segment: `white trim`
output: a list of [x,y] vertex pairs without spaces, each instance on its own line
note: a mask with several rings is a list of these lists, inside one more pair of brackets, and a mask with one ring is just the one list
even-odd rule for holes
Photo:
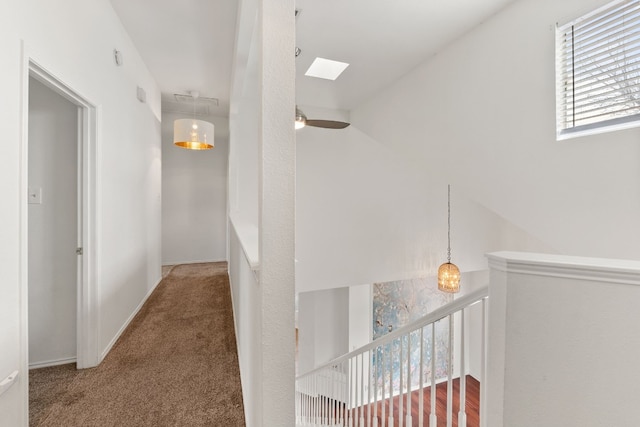
[[127,319],[106,347],[101,353],[100,362],[102,362],[106,356],[111,350],[117,341],[135,317],[146,302],[149,297],[155,290],[162,280],[162,276],[148,292],[139,304]]
[[200,260],[178,261],[164,261],[162,262],[162,266],[171,266],[184,265],[195,264],[210,263],[227,262],[227,260],[225,259],[216,259],[214,260]]
[[22,65],[21,98],[21,129],[20,146],[19,205],[19,256],[20,318],[20,340],[21,344],[20,359],[20,370],[24,373],[19,379],[22,395],[22,425],[27,426],[29,421],[28,406],[29,398],[28,375],[24,375],[28,370],[29,349],[28,340],[28,213],[28,128],[29,106],[29,60],[26,50],[24,40],[21,40]]
[[513,273],[574,279],[640,286],[640,261],[592,258],[558,255],[512,252],[497,252],[488,254],[489,267],[494,270]]
[[624,117],[626,120],[619,122],[612,122],[611,124],[607,124],[604,122],[599,122],[584,126],[585,127],[580,127],[580,131],[575,128],[563,129],[558,129],[556,133],[556,141],[562,141],[587,136],[596,135],[630,129],[640,127],[640,119],[637,114],[634,116],[628,116]]
[[56,366],[73,363],[76,363],[76,357],[67,358],[45,361],[39,362],[29,363],[29,370]]
[[[97,366],[100,361],[98,347],[99,325],[99,311],[97,295],[97,208],[99,194],[97,182],[98,170],[98,108],[91,102],[53,74],[31,57],[25,53],[26,71],[23,78],[28,86],[28,78],[33,77],[61,96],[78,106],[80,120],[78,124],[79,148],[82,158],[79,162],[82,166],[80,173],[83,179],[78,184],[82,191],[79,197],[82,201],[82,217],[77,219],[82,228],[81,243],[84,253],[80,258],[77,300],[77,364],[79,369]],[[22,170],[23,175],[27,173],[28,166]],[[25,100],[28,109],[28,93]],[[28,150],[28,135],[25,144]],[[28,110],[26,122],[28,127]]]
[[228,218],[231,225],[232,225],[241,247],[249,265],[254,272],[260,269],[259,244],[259,227],[256,225],[238,218],[232,215]]

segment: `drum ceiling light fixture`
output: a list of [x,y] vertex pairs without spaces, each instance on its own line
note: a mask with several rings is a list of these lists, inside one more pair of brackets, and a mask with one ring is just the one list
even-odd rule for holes
[[214,126],[212,123],[196,119],[196,102],[199,96],[199,92],[191,90],[190,94],[193,99],[193,119],[178,119],[174,121],[174,144],[179,147],[192,150],[206,150],[214,148]]

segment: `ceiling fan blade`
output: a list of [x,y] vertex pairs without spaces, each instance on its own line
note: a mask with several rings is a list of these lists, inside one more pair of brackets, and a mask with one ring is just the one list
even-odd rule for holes
[[324,128],[331,129],[343,129],[349,126],[351,124],[349,123],[338,121],[326,120],[306,119],[306,125],[309,126]]

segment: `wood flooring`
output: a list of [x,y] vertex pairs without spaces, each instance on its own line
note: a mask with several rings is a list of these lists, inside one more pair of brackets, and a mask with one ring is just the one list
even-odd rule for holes
[[[479,382],[471,376],[466,376],[466,403],[467,427],[479,427],[479,408],[480,386]],[[438,421],[437,427],[447,427],[447,390],[448,384],[445,382],[436,385],[436,413]],[[453,398],[452,402],[453,410],[452,419],[454,427],[458,427],[458,413],[460,409],[460,380],[455,378],[452,382]],[[412,427],[419,427],[419,412],[420,390],[416,390],[411,393],[411,405]],[[423,426],[429,426],[429,418],[431,411],[431,388],[427,387],[423,389]],[[394,422],[394,427],[400,426],[399,411],[399,405],[400,401],[399,397],[394,397],[392,402],[393,406]],[[378,404],[377,413],[381,418],[382,410],[382,404],[385,404],[385,414],[388,419],[390,409],[389,406],[389,398],[383,402]],[[405,426],[407,407],[407,395],[403,395],[403,421],[402,425]],[[365,410],[365,418],[367,418],[367,413]],[[384,424],[378,423],[378,427]],[[372,416],[374,411],[372,407]]]
[[[387,399],[377,404],[377,408],[365,406],[351,410],[350,414],[354,421],[354,425],[362,426],[355,421],[364,417],[364,427],[429,427],[429,418],[431,411],[431,388],[427,387],[423,389],[423,417],[422,424],[420,424],[420,390],[412,391],[411,396],[411,406],[412,426],[406,426],[407,394],[403,394],[402,405],[402,422],[400,418],[400,398],[397,396],[392,399]],[[467,418],[467,427],[479,427],[480,389],[480,382],[471,376],[466,376],[465,411]],[[444,382],[436,385],[436,405],[437,427],[447,427],[447,393],[448,383]],[[453,397],[452,402],[452,427],[458,427],[458,415],[460,408],[460,380],[455,378],[452,382]],[[330,401],[328,405],[332,407],[328,412],[332,410],[342,413],[343,409],[339,409]],[[389,416],[392,410],[393,424],[389,425]],[[373,419],[377,414],[378,422],[374,424]],[[368,415],[371,409],[371,421]],[[344,425],[352,425],[347,421]],[[384,421],[382,416],[383,412],[384,405]]]

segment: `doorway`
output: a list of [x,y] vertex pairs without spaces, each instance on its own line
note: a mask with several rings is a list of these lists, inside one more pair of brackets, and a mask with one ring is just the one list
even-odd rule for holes
[[[25,368],[47,366],[75,361],[78,369],[96,367],[100,363],[97,292],[97,252],[96,209],[98,197],[97,168],[97,126],[98,108],[25,54],[25,72],[23,76],[23,98],[24,136],[22,140],[21,183],[21,301],[22,335],[25,351],[22,357]],[[47,330],[46,320],[58,325],[60,330]]]
[[81,245],[82,239],[79,213],[82,205],[79,172],[78,107],[34,78],[29,77],[28,144],[28,308],[29,369],[38,368],[77,362],[77,326],[78,258],[77,250]]

